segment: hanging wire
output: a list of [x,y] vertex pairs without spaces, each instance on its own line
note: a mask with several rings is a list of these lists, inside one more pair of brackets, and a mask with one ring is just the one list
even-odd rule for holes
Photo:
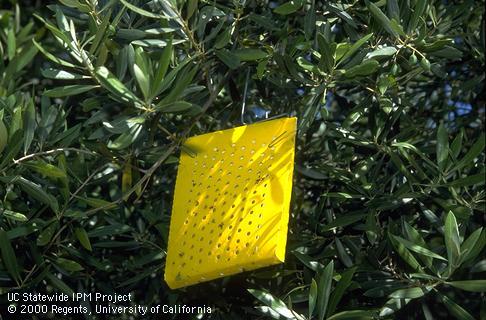
[[250,71],[249,67],[247,70],[247,72],[245,84],[243,98],[241,112],[241,122],[244,126],[246,124],[244,120],[244,116],[246,104],[246,99],[248,86]]

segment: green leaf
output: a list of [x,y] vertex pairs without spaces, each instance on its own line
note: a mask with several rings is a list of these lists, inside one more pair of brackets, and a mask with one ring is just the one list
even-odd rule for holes
[[407,36],[403,29],[402,25],[398,22],[400,20],[391,19],[390,22],[391,28],[399,35],[405,37]]
[[301,8],[305,1],[301,0],[293,0],[291,1],[290,1],[280,5],[274,9],[274,13],[282,15],[288,15],[297,11]]
[[296,167],[297,172],[305,176],[306,177],[317,180],[325,180],[328,176],[312,168],[305,167],[298,164],[295,164],[295,169]]
[[192,61],[192,58],[187,58],[189,59],[186,59],[176,67],[170,71],[160,84],[158,87],[157,91],[157,95],[160,94],[166,90],[170,87],[181,70],[191,61]]
[[472,316],[464,309],[451,299],[448,297],[438,292],[438,295],[441,300],[450,312],[453,315],[459,320],[474,320],[474,317]]
[[387,12],[390,17],[391,15],[391,18],[397,20],[397,22],[400,18],[400,8],[398,2],[398,0],[387,0],[387,4],[386,2],[387,8]]
[[231,69],[237,69],[241,63],[240,58],[236,55],[225,49],[221,49],[216,51],[216,56],[225,64]]
[[319,269],[323,268],[323,265],[317,261],[308,256],[297,251],[293,251],[292,253],[306,266],[310,269],[317,272]]
[[89,52],[90,55],[94,55],[97,51],[100,46],[100,45],[107,36],[108,34],[107,30],[110,23],[111,13],[111,8],[104,16],[101,22],[97,27],[96,34],[91,44],[91,46]]
[[151,97],[158,95],[160,91],[160,87],[166,75],[168,68],[170,64],[171,58],[173,51],[173,43],[172,38],[170,38],[160,57],[158,64],[157,70],[154,77],[151,90]]
[[54,62],[63,66],[73,68],[77,68],[75,67],[77,66],[72,63],[61,59],[57,57],[50,53],[46,50],[38,43],[33,39],[32,41],[39,51],[40,51],[49,59]]
[[486,137],[483,133],[480,136],[462,159],[458,162],[456,164],[451,170],[452,171],[460,170],[461,169],[472,162],[473,162],[476,157],[484,151],[485,145]]
[[[427,245],[421,234],[407,222],[403,220],[403,225],[406,236],[412,243],[427,249]],[[420,257],[419,257],[426,265],[430,270],[433,266],[433,258],[429,256],[425,255],[420,255]]]
[[234,51],[234,55],[236,55],[240,60],[241,61],[252,61],[267,58],[268,54],[264,51],[259,49],[247,48],[241,48],[243,49],[238,49]]
[[122,193],[125,194],[129,191],[132,186],[133,178],[131,159],[129,158],[123,166],[122,175]]
[[447,252],[449,264],[449,276],[455,268],[458,267],[461,255],[460,248],[461,243],[460,242],[460,237],[457,223],[454,214],[450,210],[446,217],[444,229],[444,236]]
[[133,68],[134,74],[140,89],[141,89],[143,95],[147,100],[147,98],[149,94],[149,90],[150,82],[147,74],[146,71],[142,70],[139,65],[135,64],[134,63]]
[[315,4],[315,0],[311,0],[311,5],[309,9],[308,11],[307,9],[306,15],[304,21],[304,33],[306,37],[306,39],[310,39],[313,35],[316,25],[316,15]]
[[334,264],[332,259],[327,266],[322,271],[319,276],[318,283],[318,297],[316,306],[317,308],[318,319],[323,320],[326,314],[332,286],[332,280],[334,269]]
[[447,59],[450,60],[458,60],[462,58],[463,54],[460,50],[454,47],[446,45],[444,48],[434,51],[429,53],[429,55]]
[[88,232],[88,236],[91,238],[101,237],[106,236],[111,236],[125,233],[131,231],[132,229],[130,226],[122,224],[116,223],[118,224],[107,225],[96,228]]
[[57,258],[55,261],[56,264],[61,268],[69,272],[75,272],[80,271],[84,269],[80,264],[72,260],[63,258]]
[[464,131],[462,129],[456,136],[452,143],[450,148],[451,154],[454,160],[458,157],[462,148],[462,144],[464,135]]
[[448,186],[453,187],[464,187],[479,184],[484,184],[485,182],[485,173],[483,170],[483,172],[473,175],[462,178],[457,179],[447,184]]
[[232,28],[228,28],[224,30],[223,30],[221,34],[217,37],[215,43],[214,42],[214,47],[217,49],[221,49],[225,47],[229,42],[230,44],[232,32]]
[[129,9],[143,16],[151,18],[158,19],[165,18],[165,16],[163,15],[153,13],[140,8],[124,0],[120,0],[120,2]]
[[457,281],[447,282],[445,283],[452,286],[462,290],[474,292],[486,292],[486,280],[465,280],[463,281]]
[[22,177],[17,177],[13,182],[19,185],[22,189],[25,192],[33,198],[50,206],[54,212],[58,213],[59,209],[59,205],[57,199],[53,196],[49,194],[45,191],[38,185]]
[[[335,62],[336,43],[330,44],[321,33],[317,33],[317,41],[319,49],[321,55],[318,67],[321,70],[325,72],[329,72],[333,69]],[[305,58],[304,61],[308,61]]]
[[297,63],[302,69],[310,71],[314,73],[318,72],[318,70],[317,66],[308,61],[304,58],[302,57],[298,57],[297,59]]
[[347,214],[349,215],[344,215],[340,216],[328,224],[323,226],[321,229],[323,231],[328,231],[338,227],[344,227],[352,224],[363,219],[368,215],[366,214]]
[[333,315],[327,318],[326,320],[371,320],[376,318],[375,316],[375,312],[371,310],[352,310],[348,311],[343,311]]
[[79,200],[85,203],[91,207],[96,208],[104,208],[108,210],[116,207],[116,204],[113,203],[102,199],[100,199],[88,197],[85,198],[77,197]]
[[177,101],[163,105],[157,105],[157,110],[161,112],[168,113],[179,113],[191,109],[192,105],[191,103],[184,101]]
[[427,6],[427,1],[425,0],[416,0],[413,12],[408,24],[408,28],[407,28],[409,33],[413,32],[416,28],[420,19],[424,13]]
[[188,0],[187,3],[187,13],[186,20],[189,20],[192,16],[196,10],[198,6],[198,0]]
[[337,65],[349,58],[361,48],[373,35],[373,33],[370,33],[362,37],[353,44],[346,52],[342,57],[341,59],[337,59],[340,61]]
[[375,59],[383,57],[388,57],[394,55],[397,51],[396,47],[386,46],[373,51],[367,54],[366,58],[370,59],[373,58]]
[[93,85],[67,85],[65,86],[59,87],[45,91],[44,94],[45,95],[49,97],[62,97],[71,96],[83,93],[89,91],[98,87],[99,86]]
[[198,68],[194,66],[187,66],[184,73],[183,71],[178,77],[177,82],[169,93],[158,105],[163,105],[163,104],[176,102],[183,94],[185,90],[190,88],[192,80],[193,80],[198,70]]
[[43,175],[44,176],[49,177],[54,179],[61,178],[66,178],[66,174],[64,171],[57,167],[51,164],[49,164],[41,160],[37,160],[39,161],[30,161],[23,164],[25,166]]
[[76,228],[75,229],[75,234],[78,240],[84,248],[90,251],[92,251],[92,248],[91,243],[89,239],[89,237],[85,229],[80,227]]
[[[391,234],[389,232],[388,237],[391,243],[401,258],[415,270],[420,272],[422,271],[422,267],[419,263],[406,247],[397,240],[396,241],[395,237]],[[393,304],[396,302],[390,302]]]
[[408,249],[410,250],[426,256],[445,261],[448,261],[445,258],[425,248],[398,236],[396,236],[392,235],[396,240],[402,244]]
[[33,60],[37,53],[38,49],[33,45],[29,45],[23,49],[20,53],[16,53],[15,57],[10,62],[5,70],[5,74],[4,79],[9,80],[13,80],[13,77],[17,77],[19,72]]
[[350,256],[346,251],[346,249],[338,238],[336,238],[335,241],[337,253],[338,257],[344,265],[348,268],[350,268],[353,264],[353,262]]
[[116,288],[119,288],[124,287],[130,285],[134,283],[139,283],[142,279],[150,277],[151,275],[156,273],[160,268],[160,266],[154,266],[156,267],[151,267],[140,272],[134,276],[129,278],[126,280],[117,285]]
[[34,133],[36,128],[36,115],[34,103],[33,99],[29,99],[26,103],[26,109],[24,115],[24,154],[26,154],[29,149],[34,137]]
[[8,239],[12,240],[17,238],[24,237],[38,231],[39,227],[37,223],[33,222],[29,222],[23,224],[8,231],[7,230]]
[[328,316],[333,315],[347,288],[351,285],[352,279],[357,268],[353,267],[348,269],[341,274],[341,278],[338,282],[330,297],[327,313]]
[[383,317],[388,316],[394,313],[402,308],[412,300],[413,299],[400,299],[392,298],[387,301],[380,311],[379,316]]
[[97,68],[95,72],[100,83],[105,88],[114,94],[116,98],[117,98],[124,102],[131,104],[139,109],[144,103],[132,92],[104,66],[101,67]]
[[309,293],[309,298],[308,307],[309,309],[308,314],[308,318],[311,319],[316,305],[318,290],[317,284],[314,278],[311,281],[311,283]]
[[359,76],[366,76],[371,74],[377,71],[378,70],[380,65],[379,62],[373,59],[369,59],[371,60],[366,60],[364,61],[360,64],[349,69],[345,70],[344,76],[348,78],[351,78]]
[[24,214],[6,209],[0,209],[0,216],[3,216],[7,218],[7,219],[11,219],[11,220],[23,222],[28,221],[28,219]]
[[419,298],[423,296],[431,290],[431,288],[423,287],[416,287],[412,288],[400,289],[395,291],[389,295],[390,298],[401,299],[412,299]]
[[50,273],[49,272],[46,276],[46,277],[53,286],[57,288],[62,292],[70,296],[72,296],[74,295],[74,291],[64,282],[57,277]]
[[41,70],[42,75],[46,78],[56,79],[61,80],[72,80],[87,79],[90,77],[79,74],[64,70],[57,69],[51,68],[47,68]]
[[8,140],[8,132],[6,127],[2,120],[0,118],[0,154],[1,154],[7,144]]
[[293,312],[286,306],[284,302],[267,292],[262,290],[252,289],[248,289],[249,292],[259,300],[276,312],[284,317],[294,319],[294,318],[302,320],[304,318]]
[[462,262],[466,262],[467,261],[475,258],[482,250],[486,242],[486,237],[482,227],[473,232],[463,243],[461,246],[461,250]]
[[438,128],[437,135],[437,143],[436,148],[437,162],[441,170],[444,170],[445,166],[446,166],[449,152],[448,133],[442,121]]
[[15,56],[17,47],[16,46],[16,40],[15,33],[13,28],[9,28],[7,32],[7,55],[9,60],[13,60]]
[[392,28],[390,20],[375,4],[367,0],[365,2],[368,9],[376,20],[377,20],[384,29],[393,36],[398,37],[398,35],[394,29]]
[[44,228],[42,232],[39,235],[36,242],[38,246],[46,246],[51,240],[59,225],[57,222],[52,222]]
[[375,281],[377,285],[372,287],[364,292],[363,295],[367,297],[376,298],[381,298],[387,296],[391,293],[398,289],[404,288],[404,284],[397,282],[384,280],[386,281]]
[[12,279],[18,282],[20,279],[20,270],[15,253],[8,236],[6,231],[2,228],[0,228],[0,248],[2,259],[3,264],[10,275]]

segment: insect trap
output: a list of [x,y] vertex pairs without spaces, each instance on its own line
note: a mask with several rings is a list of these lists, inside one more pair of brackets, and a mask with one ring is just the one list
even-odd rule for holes
[[280,118],[192,137],[186,140],[184,148],[191,152],[182,152],[176,181],[169,236],[165,275],[165,280],[171,288],[178,288],[222,277],[279,263],[284,261],[288,224],[293,170],[296,126],[296,118]]

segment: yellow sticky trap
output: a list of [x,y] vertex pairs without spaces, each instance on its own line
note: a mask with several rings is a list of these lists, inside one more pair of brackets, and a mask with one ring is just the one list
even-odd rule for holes
[[279,263],[284,261],[287,234],[293,170],[296,126],[296,118],[282,118],[191,137],[185,142],[180,161],[176,182],[169,237],[165,274],[165,280],[171,288],[177,288]]

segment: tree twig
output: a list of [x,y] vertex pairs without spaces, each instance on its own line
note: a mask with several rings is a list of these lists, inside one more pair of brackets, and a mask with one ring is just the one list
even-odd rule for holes
[[46,151],[39,152],[27,155],[23,157],[16,160],[14,158],[13,163],[15,164],[19,164],[19,163],[24,161],[35,157],[40,156],[48,155],[60,152],[72,151],[74,152],[87,154],[92,155],[96,155],[97,153],[90,151],[74,148],[56,148],[58,149],[54,149]]

